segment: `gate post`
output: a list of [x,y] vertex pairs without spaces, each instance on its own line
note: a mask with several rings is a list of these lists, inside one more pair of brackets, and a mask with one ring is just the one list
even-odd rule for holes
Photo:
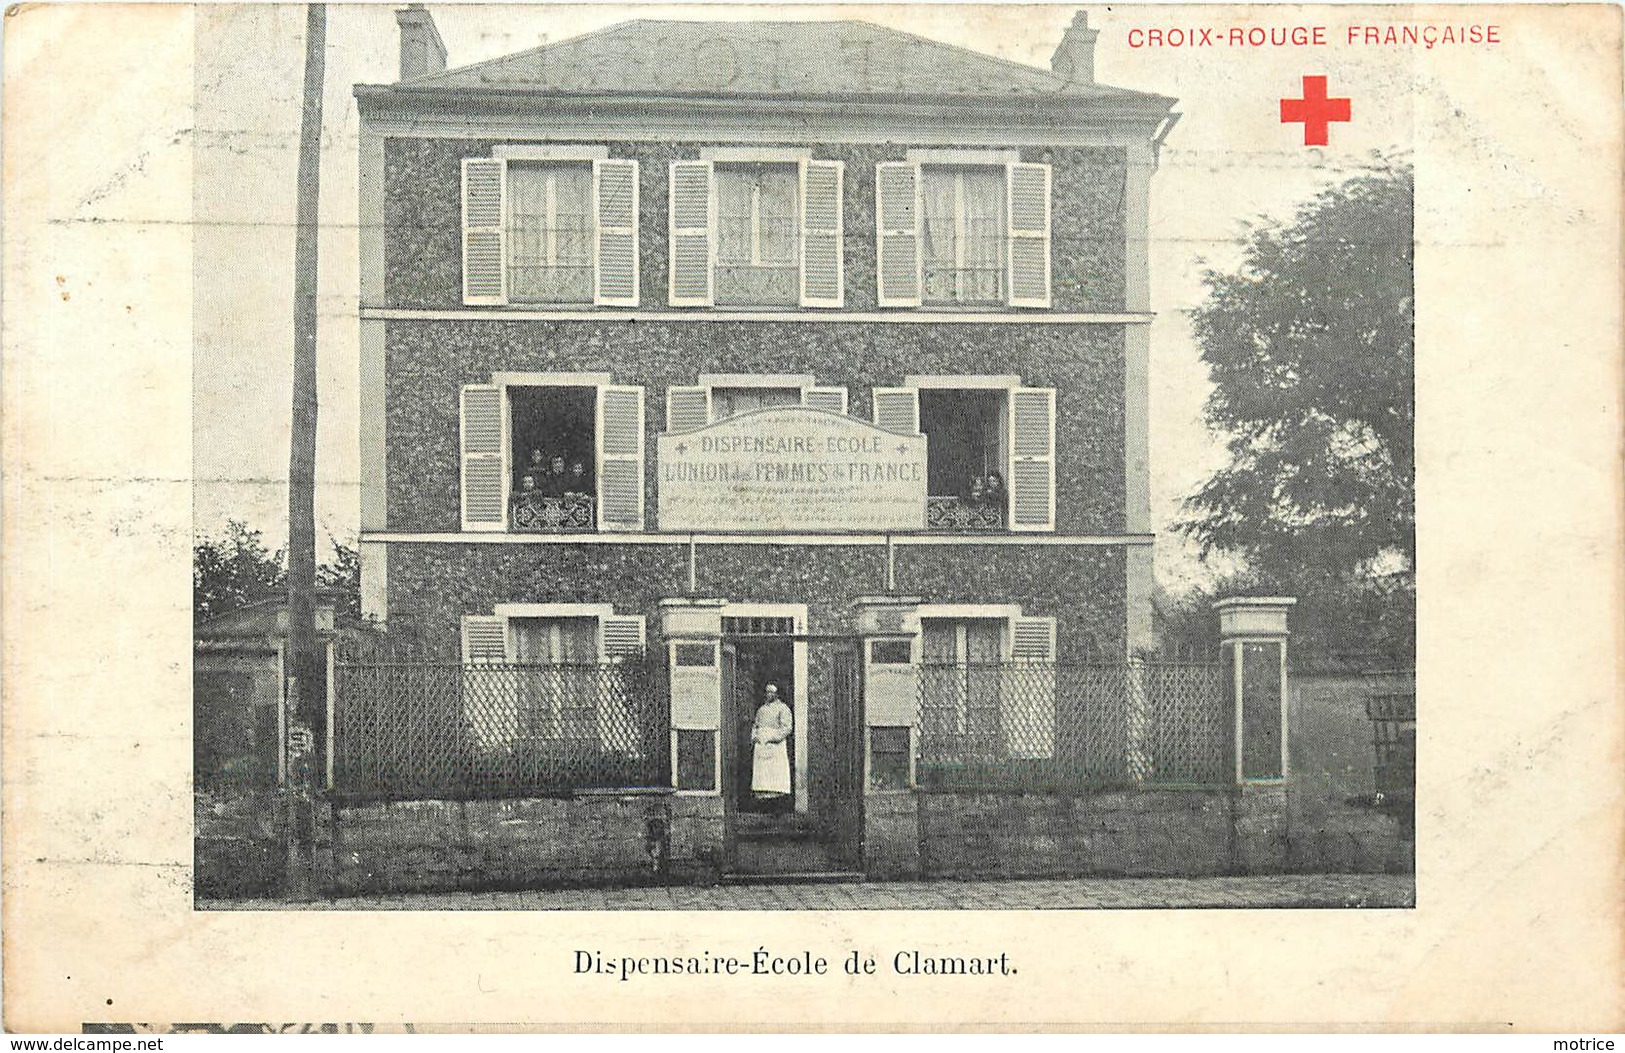
[[722,599],[671,598],[660,600],[661,645],[667,665],[670,764],[674,795],[667,835],[669,842],[668,864],[678,871],[694,868],[708,873],[722,866],[726,836],[721,779],[723,658],[720,648]]
[[[858,793],[863,795],[865,871],[872,877],[897,879],[921,876],[922,861],[920,801],[915,789],[915,760],[919,751],[920,597],[888,596],[861,596],[854,599],[856,633],[860,637],[863,711]],[[907,766],[898,761],[901,752]]]
[[1226,758],[1226,776],[1235,788],[1233,822],[1233,864],[1244,874],[1284,870],[1288,854],[1288,806],[1286,786],[1289,772],[1288,723],[1288,611],[1298,601],[1290,597],[1235,597],[1213,604],[1219,615],[1228,728]]

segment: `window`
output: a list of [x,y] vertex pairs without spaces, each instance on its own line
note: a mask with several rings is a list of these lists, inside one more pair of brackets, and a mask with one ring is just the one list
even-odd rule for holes
[[[640,698],[641,679],[620,667],[644,649],[644,618],[640,615],[616,615],[608,604],[499,604],[493,614],[465,615],[462,620],[462,710],[477,747],[497,754],[523,746],[538,768],[564,775],[611,753],[625,762],[647,757],[650,736],[664,733],[652,725]],[[616,770],[610,785],[636,785],[646,774]]]
[[1003,168],[927,166],[921,172],[923,267],[923,301],[927,304],[991,305],[1005,302],[1006,245],[1004,172]]
[[638,305],[638,166],[636,161],[609,158],[607,148],[544,146],[498,146],[490,157],[464,159],[462,169],[463,300],[468,305],[555,304]]
[[507,207],[509,300],[518,303],[592,303],[594,299],[594,253],[592,213],[592,169],[590,163],[512,163],[507,166]]
[[714,170],[718,216],[715,302],[719,305],[764,306],[796,305],[799,301],[799,214],[797,166],[785,164],[716,165]]
[[1054,755],[1056,698],[1055,619],[1011,612],[1003,616],[932,617],[922,608],[921,629],[922,654],[920,727],[922,761],[934,769],[959,769],[1009,758],[1040,758]]
[[606,374],[498,374],[491,384],[466,385],[461,392],[462,530],[473,531],[560,532],[642,529],[644,496],[642,388],[608,384]]
[[907,727],[893,727],[875,726],[869,728],[869,784],[872,791],[907,790],[911,784],[912,752],[910,747],[911,729]]
[[845,387],[818,386],[811,375],[701,374],[698,385],[667,388],[666,430],[668,434],[691,431],[741,414],[772,407],[801,405],[844,415],[847,409],[848,393]]
[[910,376],[907,386],[873,388],[874,423],[891,431],[927,436],[927,529],[943,531],[1051,531],[1055,529],[1055,389],[1022,387],[1018,376],[953,377],[949,376]]
[[529,667],[518,675],[518,726],[521,737],[575,740],[596,740],[599,697],[598,619],[594,617],[556,617],[552,618],[514,618],[508,623],[515,665]]
[[669,173],[669,301],[673,306],[776,307],[842,307],[844,300],[842,189],[843,169],[841,162],[814,160],[782,149],[714,149],[698,160],[673,161]]
[[877,277],[880,307],[935,305],[962,307],[1050,307],[1050,165],[1019,163],[1014,153],[925,152],[926,156],[943,159],[880,163],[876,175],[878,243]]
[[1008,509],[1006,484],[1007,392],[1002,389],[930,389],[919,390],[920,431],[927,437],[928,526],[936,530],[1005,530]]

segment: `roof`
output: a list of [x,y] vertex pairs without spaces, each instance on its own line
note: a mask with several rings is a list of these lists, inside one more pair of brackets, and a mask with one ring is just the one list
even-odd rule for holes
[[861,21],[748,22],[631,20],[577,37],[485,62],[415,78],[399,87],[471,91],[758,97],[969,96],[1030,99],[1060,96],[1071,102],[1097,99],[1172,105],[1173,99],[1125,89],[1072,83],[1050,71]]

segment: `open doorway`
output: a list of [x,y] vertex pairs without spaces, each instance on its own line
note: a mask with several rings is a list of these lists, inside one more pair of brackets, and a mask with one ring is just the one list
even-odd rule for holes
[[726,659],[732,666],[731,697],[723,700],[729,711],[725,715],[726,726],[733,732],[727,750],[730,770],[726,775],[725,793],[730,807],[735,811],[760,814],[787,814],[793,812],[799,774],[796,770],[797,742],[804,729],[793,727],[785,745],[790,771],[789,793],[760,798],[753,790],[754,745],[751,734],[757,711],[766,698],[768,685],[774,685],[778,698],[793,709],[796,696],[794,652],[791,638],[769,637],[738,639],[726,644]]

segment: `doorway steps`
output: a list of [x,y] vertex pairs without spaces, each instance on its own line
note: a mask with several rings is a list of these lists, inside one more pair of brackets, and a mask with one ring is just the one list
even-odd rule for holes
[[724,884],[794,884],[860,882],[866,879],[863,873],[846,869],[836,861],[818,830],[800,816],[743,814],[734,817],[732,864],[720,878]]

